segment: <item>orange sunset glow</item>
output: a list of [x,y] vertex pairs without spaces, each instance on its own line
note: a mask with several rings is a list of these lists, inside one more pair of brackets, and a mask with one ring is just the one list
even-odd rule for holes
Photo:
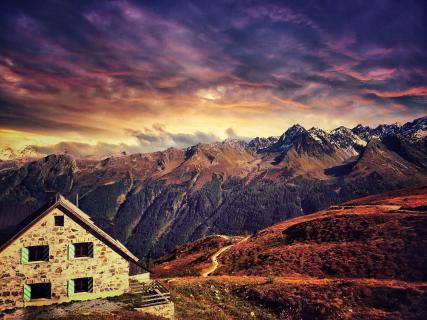
[[149,1],[67,2],[44,1],[44,2],[1,3],[0,68],[0,146],[19,149],[29,145],[42,147],[53,152],[60,152],[67,145],[75,143],[83,145],[92,153],[106,155],[122,151],[133,152],[148,152],[232,138],[248,139],[258,136],[278,136],[289,126],[298,123],[307,128],[315,126],[328,130],[342,125],[352,127],[360,123],[373,126],[383,123],[403,122],[425,115],[427,108],[427,87],[423,3],[415,2],[411,6],[394,2],[385,7],[379,2],[344,4],[340,2],[302,5],[297,1],[252,3],[223,1],[207,4],[199,2],[176,2],[169,4]]

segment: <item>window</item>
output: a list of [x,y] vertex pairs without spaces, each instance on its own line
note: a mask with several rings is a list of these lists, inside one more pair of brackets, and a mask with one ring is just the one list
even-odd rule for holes
[[24,286],[24,300],[29,301],[29,300],[40,299],[51,299],[51,284],[49,283],[38,283],[34,284],[29,284]]
[[29,251],[29,257],[28,261],[49,261],[49,247],[47,246],[30,246],[32,247],[28,247]]
[[86,257],[93,257],[93,243],[87,242],[83,242],[85,243],[76,243],[71,245],[73,248],[70,250],[75,252],[71,253],[69,251],[69,254],[70,258],[75,257],[73,258]]
[[26,247],[22,248],[21,253],[21,262],[24,263],[35,261],[49,261],[49,246],[28,246],[30,247]]
[[68,295],[71,295],[75,293],[88,292],[93,292],[93,278],[91,277],[86,277],[84,278],[79,278],[73,279],[68,281]]
[[55,226],[64,226],[64,216],[55,216],[54,218],[55,222]]

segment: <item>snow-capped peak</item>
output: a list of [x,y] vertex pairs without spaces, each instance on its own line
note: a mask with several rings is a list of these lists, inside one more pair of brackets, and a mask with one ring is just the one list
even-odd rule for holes
[[11,160],[15,158],[16,157],[16,153],[15,152],[12,148],[8,147],[4,147],[4,148],[0,150],[0,160]]
[[366,145],[366,142],[359,137],[355,134],[354,134],[352,130],[343,126],[341,126],[331,131],[329,135],[331,141],[334,146],[342,148],[352,148]]
[[20,149],[14,149],[10,147],[7,146],[1,149],[0,150],[0,160],[27,160],[39,158],[46,156],[46,154],[41,153],[35,150],[36,149],[32,146],[27,146]]
[[306,129],[300,125],[298,124],[296,124],[294,125],[285,131],[284,136],[286,139],[292,139],[298,135],[304,132],[306,132]]
[[308,130],[308,131],[311,137],[315,140],[321,143],[327,141],[329,141],[329,137],[327,132],[321,129],[316,127],[313,127]]
[[278,139],[280,138],[271,136],[272,137],[265,138],[261,137],[257,137],[253,139],[248,143],[249,147],[257,151],[260,150],[261,152],[261,150],[269,147],[278,141]]
[[405,123],[404,126],[398,123],[388,124],[390,125],[384,124],[379,125],[375,128],[371,128],[367,126],[358,125],[352,129],[352,132],[362,139],[367,142],[373,138],[377,138],[381,139],[385,136],[398,134],[403,136],[411,140],[416,141],[426,139],[427,133],[427,117],[424,117],[413,120],[415,121]]
[[400,127],[400,132],[401,134],[406,136],[412,140],[421,140],[426,139],[427,135],[427,116],[425,117],[419,118],[411,122],[409,122]]

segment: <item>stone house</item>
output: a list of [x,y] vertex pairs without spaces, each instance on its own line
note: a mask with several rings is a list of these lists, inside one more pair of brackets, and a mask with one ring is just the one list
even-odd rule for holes
[[[138,258],[131,253],[125,246],[95,225],[88,215],[62,196],[57,195],[52,201],[42,208],[14,225],[3,225],[5,232],[0,232],[0,311],[17,307],[36,306],[80,300],[86,300],[119,295],[132,291],[132,283],[140,288],[151,283],[149,272],[139,263]],[[166,303],[172,303],[167,299],[156,299],[157,310],[159,304]],[[161,298],[167,294],[163,287],[163,294]]]

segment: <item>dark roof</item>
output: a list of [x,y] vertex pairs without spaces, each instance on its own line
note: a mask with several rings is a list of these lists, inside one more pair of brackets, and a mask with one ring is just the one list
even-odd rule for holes
[[17,233],[18,233],[21,228],[20,226],[9,226],[2,228],[0,230],[0,246],[1,246],[5,243]]
[[95,236],[108,245],[128,261],[147,271],[147,269],[139,263],[139,259],[128,250],[124,245],[97,226],[86,213],[85,213],[61,195],[57,194],[53,199],[49,201],[39,209],[29,214],[23,210],[23,213],[14,217],[8,216],[2,217],[2,223],[0,229],[0,252],[2,251],[10,244],[44,216],[56,208],[60,208],[67,215]]

